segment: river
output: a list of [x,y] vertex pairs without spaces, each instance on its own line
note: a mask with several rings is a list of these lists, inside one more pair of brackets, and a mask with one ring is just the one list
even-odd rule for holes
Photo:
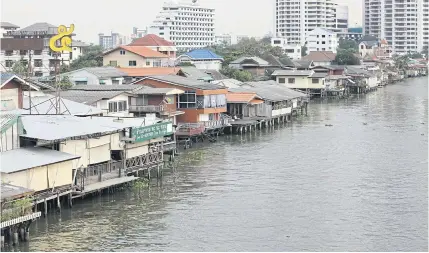
[[177,169],[166,171],[161,182],[153,181],[149,187],[138,194],[134,191],[125,191],[77,202],[71,210],[66,208],[59,214],[52,214],[46,219],[41,219],[32,225],[30,242],[14,249],[26,251],[428,251],[428,78],[418,78],[388,86],[375,92],[346,100],[315,101],[310,104],[307,117],[300,117],[292,125],[276,127],[245,135],[225,136],[215,143],[184,151],[179,158]]

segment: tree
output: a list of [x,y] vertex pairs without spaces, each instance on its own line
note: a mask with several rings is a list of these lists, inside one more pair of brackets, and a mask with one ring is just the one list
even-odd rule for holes
[[11,71],[16,74],[19,75],[24,75],[26,74],[28,70],[26,62],[22,59],[21,60],[15,61],[12,67]]
[[414,53],[408,53],[408,57],[412,59],[419,59],[423,58],[423,55],[421,53],[417,52],[412,52]]
[[360,65],[360,62],[359,58],[354,55],[354,51],[351,49],[339,49],[337,52],[334,62],[335,64],[342,65]]
[[102,58],[103,49],[101,46],[95,45],[89,45],[91,46],[87,47],[83,55],[82,55],[71,63],[69,68],[68,71],[71,71],[87,67],[99,67],[103,65],[103,56]]
[[423,51],[422,49],[422,53],[425,57],[427,60],[429,58],[428,55],[428,46],[424,46]]
[[407,70],[408,66],[408,64],[409,60],[410,60],[408,55],[395,55],[394,57],[393,55],[394,64],[397,69],[401,71],[403,71]]
[[350,50],[351,51],[354,53],[356,53],[358,52],[358,48],[359,46],[356,41],[352,40],[349,40],[341,38],[339,41],[339,44],[338,49]]
[[70,80],[68,76],[64,76],[60,79],[59,83],[59,87],[60,85],[61,89],[68,89],[73,86],[73,84]]
[[230,78],[231,78],[244,82],[253,80],[252,74],[249,72],[245,70],[240,70],[236,69],[226,66],[224,66],[220,71],[222,74]]

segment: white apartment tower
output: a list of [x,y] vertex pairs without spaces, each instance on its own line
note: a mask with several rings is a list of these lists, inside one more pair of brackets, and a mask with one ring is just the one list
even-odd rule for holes
[[214,22],[215,14],[215,10],[211,8],[207,8],[200,6],[197,0],[194,0],[184,3],[173,0],[169,1],[164,3],[162,11],[157,16],[155,20],[148,28],[148,33],[157,35],[165,39],[174,43],[179,50],[189,51],[193,49],[202,48],[215,44],[215,26]]
[[[332,2],[332,0],[275,0],[275,25],[274,30],[277,35],[287,39],[288,43],[304,45],[307,34],[307,32],[318,28],[335,29],[337,26],[336,13],[338,5]],[[341,17],[341,23],[348,23],[348,16],[346,18],[342,12]]]
[[364,35],[371,35],[375,36],[379,39],[386,39],[393,49],[393,53],[404,54],[411,52],[420,52],[429,45],[429,0],[363,0],[363,31]]

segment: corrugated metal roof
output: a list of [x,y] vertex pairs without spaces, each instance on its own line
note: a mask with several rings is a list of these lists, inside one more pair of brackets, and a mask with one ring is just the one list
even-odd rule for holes
[[77,117],[69,115],[23,115],[22,120],[25,131],[26,129],[26,134],[20,135],[22,136],[35,139],[39,139],[49,141],[62,140],[74,137],[85,136],[92,134],[102,134],[121,130],[127,127],[132,127],[130,124],[114,122],[114,118],[110,118],[107,120],[100,119],[96,117]]
[[185,76],[188,77],[199,80],[209,81],[213,80],[213,77],[208,74],[207,74],[202,70],[198,69],[195,67],[190,66],[188,67],[180,67],[180,69]]
[[207,49],[197,49],[193,50],[184,54],[185,55],[186,55],[193,59],[211,59],[218,60],[222,60],[224,59],[220,56]]
[[225,89],[224,87],[210,83],[205,82],[190,78],[183,77],[175,75],[157,75],[155,76],[149,76],[142,79],[140,80],[150,79],[154,80],[163,81],[175,85],[187,88],[191,88],[204,90],[208,90]]
[[335,60],[336,54],[331,51],[312,51],[307,55],[301,58],[301,60],[306,60],[316,62],[330,62],[334,60]]
[[[85,116],[101,114],[102,110],[98,109],[97,107],[91,106],[64,98],[61,93],[60,113],[58,114],[63,114],[67,115],[67,114],[79,116]],[[48,94],[44,94],[44,96],[35,96],[31,98],[31,114],[56,114],[56,108],[52,105],[56,103],[55,102],[55,96]],[[30,101],[30,97],[24,97],[23,102],[23,106],[25,110],[24,114],[29,114]]]
[[105,91],[101,90],[97,91],[79,90],[67,90],[65,91],[61,91],[61,97],[75,102],[84,104],[89,105],[93,105],[98,101],[105,99],[110,99],[119,95],[128,92],[126,91]]
[[233,92],[254,92],[261,98],[265,100],[272,101],[282,101],[289,100],[294,98],[303,97],[307,95],[301,92],[295,91],[284,86],[280,85],[276,82],[272,80],[269,81],[249,82],[244,83],[241,87],[237,88],[229,89]]
[[242,92],[230,92],[226,94],[227,102],[230,103],[248,103],[253,99],[255,98],[256,94],[255,92],[250,92],[246,93]]
[[26,147],[3,152],[1,154],[1,162],[0,171],[3,173],[12,173],[36,167],[47,165],[70,160],[80,158],[80,156],[66,153],[46,148],[38,147]]
[[213,79],[214,80],[218,80],[227,79],[227,77],[223,75],[220,71],[208,69],[209,70],[204,70],[204,72],[210,75]]
[[1,82],[2,85],[10,79],[15,76],[16,76],[15,74],[11,73],[4,72],[0,72],[0,76]]
[[215,80],[210,83],[215,84],[216,84],[226,88],[237,88],[244,82],[239,81],[235,79],[224,79],[220,80]]
[[23,196],[31,194],[35,191],[34,190],[18,186],[13,185],[11,184],[1,182],[1,200],[9,200],[22,197]]
[[229,63],[232,64],[242,64],[243,61],[247,60],[251,60],[257,63],[258,65],[263,66],[269,66],[270,64],[266,61],[258,57],[247,57],[243,56]]
[[72,42],[71,46],[74,47],[88,47],[89,45],[81,41],[72,40]]
[[73,90],[92,91],[131,91],[136,90],[142,88],[142,85],[76,85],[72,87],[68,90]]
[[275,76],[310,76],[313,72],[314,71],[308,70],[276,70],[270,75]]
[[19,26],[11,23],[9,22],[0,22],[0,27],[3,28],[19,28]]
[[73,73],[84,70],[100,78],[120,77],[125,77],[129,75],[118,68],[107,66],[103,66],[105,67],[91,67],[79,69],[74,71],[68,72],[61,74],[61,76],[68,76]]
[[179,67],[153,67],[149,68],[118,68],[122,71],[128,74],[128,76],[137,77],[141,77],[153,75],[160,75],[177,74],[180,69]]
[[311,60],[297,60],[293,61],[293,62],[295,66],[293,67],[300,68],[307,68],[307,69],[311,67],[311,64],[314,62]]
[[55,26],[46,22],[38,22],[40,23],[35,23],[31,25],[26,27],[19,30],[20,32],[23,31],[33,32],[35,31],[39,32],[40,31],[45,31],[49,33],[50,32],[55,31],[56,33],[57,27],[58,26]]
[[0,123],[1,129],[0,131],[3,132],[6,130],[19,118],[20,114],[18,111],[5,111],[0,113]]
[[323,78],[327,76],[327,73],[325,72],[315,72],[309,77],[314,78]]

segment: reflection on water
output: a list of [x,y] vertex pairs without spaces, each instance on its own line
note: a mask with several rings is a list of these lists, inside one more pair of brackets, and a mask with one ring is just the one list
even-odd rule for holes
[[166,171],[162,182],[152,182],[152,186],[138,195],[131,190],[77,202],[72,210],[64,209],[61,215],[52,215],[47,219],[40,219],[31,229],[31,242],[14,250],[48,251],[281,251],[428,251],[427,186],[428,148],[428,98],[427,77],[393,85],[367,95],[346,100],[315,102],[309,107],[309,116],[298,119],[292,125],[267,129],[242,136],[225,136],[216,143],[186,151],[180,156],[177,171]]

